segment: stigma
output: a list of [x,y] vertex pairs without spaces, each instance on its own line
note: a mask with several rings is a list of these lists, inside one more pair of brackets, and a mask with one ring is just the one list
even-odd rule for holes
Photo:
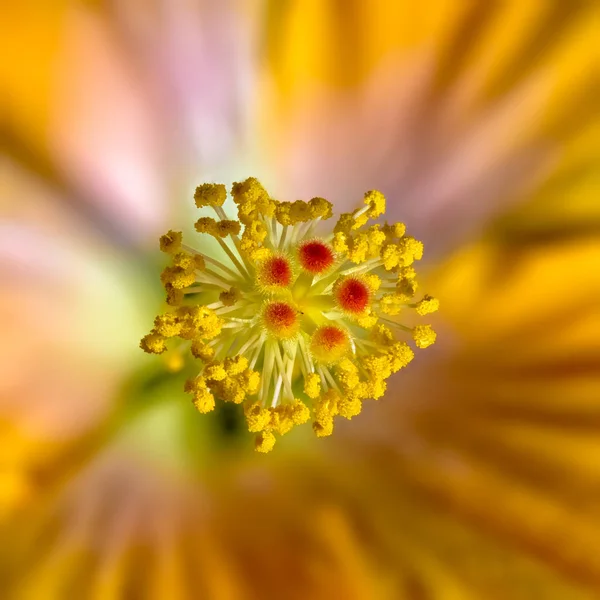
[[280,289],[289,287],[292,281],[292,267],[288,258],[280,254],[270,256],[256,265],[256,277],[259,285],[267,290]]
[[324,325],[317,328],[313,334],[311,339],[310,348],[311,353],[315,360],[323,364],[334,364],[338,362],[350,351],[350,337],[347,331],[337,325]]
[[295,336],[299,328],[299,314],[297,310],[287,302],[267,302],[264,307],[262,315],[264,327],[270,333],[279,339],[289,339]]
[[359,315],[365,312],[370,303],[371,293],[369,287],[365,281],[359,277],[353,276],[340,278],[336,283],[333,290],[335,301],[341,310],[352,315]]
[[322,241],[313,239],[300,244],[298,248],[298,259],[302,269],[313,274],[321,274],[329,270],[335,262],[335,256],[333,250],[329,245]]
[[[414,356],[413,347],[421,351],[436,341],[435,330],[419,319],[437,310],[440,302],[428,295],[415,298],[418,288],[414,263],[422,258],[423,243],[407,235],[404,223],[376,223],[385,211],[385,198],[379,191],[366,192],[362,206],[341,215],[321,238],[315,235],[318,226],[332,218],[332,205],[323,198],[290,202],[274,200],[257,180],[252,177],[232,186],[229,200],[224,184],[205,183],[197,188],[193,199],[202,212],[194,227],[199,234],[212,236],[222,251],[222,259],[184,243],[181,232],[169,231],[160,238],[160,248],[171,260],[160,276],[166,293],[167,310],[156,317],[152,330],[141,340],[140,347],[150,354],[176,353],[182,365],[186,355],[195,362],[195,374],[184,385],[200,413],[212,412],[219,401],[241,405],[250,432],[255,433],[255,450],[268,453],[279,437],[310,420],[317,438],[332,434],[336,418],[352,419],[361,412],[362,402],[384,396],[388,377],[409,364]],[[398,318],[411,310],[410,326]],[[237,208],[234,219],[227,212],[232,204]]]

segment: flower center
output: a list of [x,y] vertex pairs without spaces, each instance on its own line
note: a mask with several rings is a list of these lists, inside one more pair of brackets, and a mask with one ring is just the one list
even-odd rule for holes
[[257,272],[257,278],[259,283],[264,286],[272,287],[285,287],[289,286],[292,280],[292,270],[288,259],[283,256],[277,255],[268,258],[258,265]]
[[299,328],[299,321],[297,309],[285,302],[268,302],[263,309],[263,322],[266,329],[276,337],[283,339],[291,338],[296,334]]
[[312,356],[318,361],[327,364],[331,364],[337,362],[346,355],[350,347],[350,340],[347,332],[338,326],[332,325],[326,325],[317,328],[312,337],[310,347]]
[[334,293],[335,299],[340,308],[346,312],[353,314],[360,314],[366,309],[369,303],[371,293],[366,283],[357,277],[349,277],[340,280],[334,289]]
[[254,177],[231,187],[231,199],[237,207],[237,219],[229,219],[224,206],[228,194],[224,184],[201,184],[193,196],[198,209],[211,208],[216,218],[202,215],[195,223],[196,232],[213,237],[226,256],[222,260],[184,244],[182,232],[170,231],[160,237],[160,248],[172,258],[161,274],[169,310],[155,318],[154,326],[139,344],[148,353],[165,355],[176,368],[183,368],[183,360],[176,361],[179,348],[187,346],[199,363],[197,372],[183,384],[199,413],[209,413],[222,403],[242,404],[249,431],[256,434],[255,447],[258,452],[270,452],[277,438],[312,418],[314,433],[319,437],[332,434],[335,417],[351,418],[359,414],[364,400],[382,398],[389,377],[410,363],[415,354],[403,337],[409,334],[417,348],[426,348],[436,341],[431,325],[419,323],[412,327],[388,318],[412,308],[421,317],[437,310],[439,301],[427,295],[413,302],[418,285],[413,263],[423,257],[423,243],[406,234],[404,223],[367,224],[385,213],[385,197],[375,189],[364,194],[364,206],[342,214],[324,239],[313,236],[317,226],[332,216],[332,204],[320,197],[290,202],[274,200]]
[[333,264],[335,260],[332,249],[324,242],[317,240],[312,240],[302,244],[298,250],[298,257],[301,267],[308,272],[315,274],[319,274],[328,270]]

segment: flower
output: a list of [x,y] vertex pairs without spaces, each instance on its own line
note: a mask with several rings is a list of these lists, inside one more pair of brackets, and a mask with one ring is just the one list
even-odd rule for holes
[[[275,443],[274,432],[282,435],[311,418],[307,403],[312,404],[313,430],[318,437],[331,435],[335,415],[350,419],[361,412],[362,400],[384,396],[387,378],[412,362],[414,352],[397,334],[411,334],[418,349],[432,345],[437,337],[430,325],[417,324],[411,327],[389,318],[410,307],[422,316],[437,310],[439,302],[430,295],[411,303],[417,284],[413,261],[422,259],[423,243],[406,235],[404,223],[365,226],[385,213],[385,197],[378,191],[365,192],[363,207],[341,215],[329,235],[315,238],[316,226],[332,217],[332,205],[323,198],[291,202],[274,201],[255,177],[232,186],[231,195],[237,207],[237,220],[229,220],[223,208],[227,196],[224,184],[203,184],[195,190],[197,208],[212,207],[217,218],[203,217],[196,222],[196,231],[213,236],[225,254],[221,261],[184,244],[181,232],[170,231],[160,238],[160,250],[171,255],[172,263],[161,275],[171,310],[156,317],[152,331],[143,338],[139,346],[149,354],[163,354],[168,339],[179,338],[187,342],[194,357],[204,362],[198,374],[186,382],[185,391],[193,395],[195,407],[203,414],[215,409],[215,398],[243,405],[249,431],[257,432],[256,451],[269,452]],[[297,373],[301,376],[299,389],[293,390]]]
[[[61,600],[65,598],[377,598],[465,598],[590,600],[600,587],[598,527],[598,294],[597,105],[590,88],[596,63],[597,5],[592,2],[415,3],[384,0],[342,3],[337,0],[270,2],[259,55],[269,57],[254,73],[244,69],[259,53],[245,44],[252,29],[236,19],[264,3],[226,2],[147,2],[55,3],[27,0],[3,6],[2,55],[20,57],[2,64],[2,141],[10,158],[0,158],[2,342],[0,349],[0,589],[7,600]],[[160,356],[143,356],[136,346],[160,304],[162,292],[152,287],[161,255],[149,247],[166,219],[183,229],[185,202],[197,180],[230,182],[247,172],[257,173],[277,198],[326,196],[341,212],[375,184],[389,197],[388,218],[403,218],[428,247],[419,282],[442,301],[443,311],[433,317],[441,341],[390,382],[386,402],[366,402],[360,418],[336,423],[336,436],[314,441],[309,427],[297,427],[267,459],[250,452],[234,405],[221,402],[201,419],[181,389],[194,367],[172,346]],[[257,105],[281,143],[254,129]],[[327,265],[329,254],[308,248],[306,266]],[[204,234],[199,250],[217,259],[218,241]],[[247,93],[259,75],[273,95]],[[58,59],[52,47],[62,45],[61,23],[71,34]],[[314,109],[320,120],[298,119],[298,109]],[[273,154],[259,164],[261,141]],[[61,71],[58,97],[52,69]],[[308,98],[312,83],[322,96]]]

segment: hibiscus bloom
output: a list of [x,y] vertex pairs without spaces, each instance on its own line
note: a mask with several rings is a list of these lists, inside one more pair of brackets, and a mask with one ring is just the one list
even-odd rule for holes
[[[250,6],[206,3],[197,9],[173,3],[146,3],[142,12],[117,5],[27,15],[12,6],[8,44],[26,28],[32,38],[23,59],[36,69],[7,71],[8,145],[2,164],[2,328],[5,335],[1,360],[0,581],[7,598],[532,598],[592,598],[599,587],[595,418],[598,406],[599,279],[598,204],[593,195],[599,125],[592,95],[594,7],[585,2],[559,7],[517,3],[489,6],[371,2],[343,6],[335,2],[276,2],[250,20]],[[183,224],[196,185],[208,180],[231,182],[256,174],[276,198],[328,197],[338,212],[355,210],[365,189],[381,188],[395,219],[405,221],[426,246],[429,271],[423,286],[441,301],[438,344],[390,381],[388,393],[324,441],[295,430],[268,456],[256,455],[235,413],[226,409],[200,416],[181,390],[192,367],[174,355],[146,358],[136,346],[162,303],[157,280],[159,231]],[[259,70],[247,56],[254,40],[266,54],[258,103],[242,93]],[[266,17],[266,37],[255,39]],[[51,77],[50,60],[63,76]],[[269,159],[257,160],[258,145]]]

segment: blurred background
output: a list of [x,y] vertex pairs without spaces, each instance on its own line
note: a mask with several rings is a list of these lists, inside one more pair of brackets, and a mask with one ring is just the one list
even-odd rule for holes
[[[150,599],[255,600],[309,598],[438,600],[589,599],[600,597],[600,158],[599,4],[593,0],[508,2],[355,0],[25,0],[0,2],[0,598],[9,600]],[[157,236],[170,228],[191,230],[194,187],[205,181],[231,182],[257,176],[274,197],[289,200],[324,195],[339,212],[356,207],[366,189],[380,188],[388,198],[388,213],[425,242],[422,288],[441,299],[437,344],[392,381],[385,397],[324,441],[302,434],[284,439],[272,454],[257,456],[236,410],[199,416],[181,389],[188,367],[178,356],[148,357],[137,346],[163,302]]]

